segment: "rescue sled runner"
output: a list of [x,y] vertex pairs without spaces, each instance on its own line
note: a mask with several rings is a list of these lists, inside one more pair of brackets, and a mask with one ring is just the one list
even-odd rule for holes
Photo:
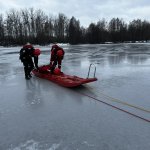
[[39,70],[35,69],[32,72],[35,76],[45,79],[49,80],[62,86],[67,87],[74,87],[84,84],[96,81],[98,79],[95,76],[96,70],[96,66],[93,67],[95,67],[94,74],[93,78],[89,78],[90,70],[92,65],[93,65],[95,64],[90,64],[87,78],[82,78],[77,76],[73,76],[65,74],[62,72],[61,72],[58,74],[52,74],[49,69],[51,67],[48,65],[46,65],[39,67]]

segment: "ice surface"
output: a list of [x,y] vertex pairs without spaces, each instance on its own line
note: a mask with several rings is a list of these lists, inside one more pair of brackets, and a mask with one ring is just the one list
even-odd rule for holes
[[[90,63],[95,63],[97,70],[96,76],[98,81],[76,88],[71,89],[62,87],[49,81],[42,79],[33,76],[31,80],[26,81],[24,78],[23,67],[19,59],[19,51],[21,47],[0,47],[0,127],[0,150],[101,150],[150,150],[150,123],[108,106],[87,96],[80,94],[80,92],[103,101],[147,119],[150,120],[150,101],[149,97],[150,85],[150,44],[120,44],[92,45],[88,44],[86,45],[62,45],[66,53],[63,62],[62,71],[67,74],[80,76],[81,77],[86,77]],[[41,65],[49,63],[50,46],[42,47],[38,46],[42,52],[39,59],[39,64]],[[93,76],[94,67],[92,68],[90,76]]]

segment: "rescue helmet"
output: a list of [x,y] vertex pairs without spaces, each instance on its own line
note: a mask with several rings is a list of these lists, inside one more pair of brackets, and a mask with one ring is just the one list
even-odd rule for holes
[[62,57],[64,54],[63,49],[62,51],[61,49],[57,51],[57,55],[58,57]]
[[41,50],[37,48],[33,51],[33,53],[35,56],[39,56],[41,54]]
[[61,70],[59,68],[55,68],[54,71],[55,76],[56,75],[60,75],[61,74]]

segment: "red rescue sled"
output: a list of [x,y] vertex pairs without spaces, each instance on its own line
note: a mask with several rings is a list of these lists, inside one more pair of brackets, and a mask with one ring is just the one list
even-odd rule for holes
[[48,70],[50,67],[49,65],[46,65],[39,67],[39,70],[35,69],[32,72],[35,76],[45,79],[49,80],[62,86],[67,87],[74,87],[84,84],[91,82],[93,82],[97,80],[96,76],[95,78],[96,66],[95,69],[94,76],[93,78],[89,78],[90,68],[92,64],[91,64],[89,68],[88,77],[86,78],[80,78],[82,77],[68,75],[61,72],[59,75],[54,74],[50,74],[52,73]]

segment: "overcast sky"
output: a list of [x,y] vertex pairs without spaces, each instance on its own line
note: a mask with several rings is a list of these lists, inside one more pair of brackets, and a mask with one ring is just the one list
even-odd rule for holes
[[99,20],[103,18],[104,18],[108,21],[114,17],[118,17],[124,19],[124,21],[128,22],[138,18],[143,20],[145,19],[149,21],[150,21],[150,0],[0,0],[0,13],[4,13],[12,8],[14,8],[18,10],[20,10],[20,8],[30,8],[32,7],[36,9],[41,9],[47,14],[58,15],[58,13],[62,13],[66,15],[69,19],[73,16],[77,19],[79,19],[81,24],[82,25],[86,27],[92,22],[95,23]]

